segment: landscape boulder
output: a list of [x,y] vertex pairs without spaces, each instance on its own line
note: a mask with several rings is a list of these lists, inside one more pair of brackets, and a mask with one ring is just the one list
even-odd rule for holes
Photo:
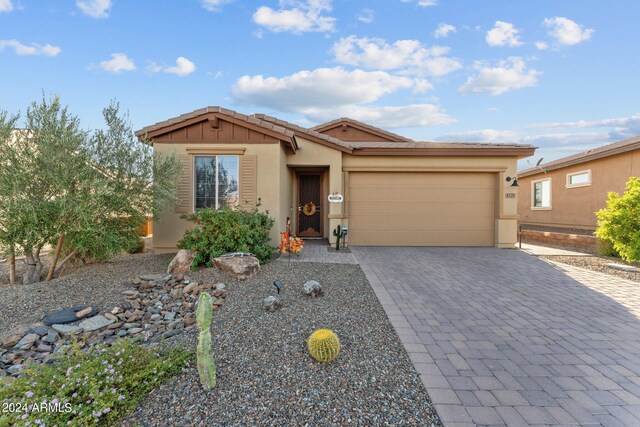
[[322,288],[319,282],[314,280],[306,281],[303,285],[303,292],[306,296],[310,296],[315,297],[322,296],[324,293]]
[[75,306],[70,308],[54,312],[49,314],[43,319],[43,323],[48,326],[51,326],[55,324],[62,324],[71,323],[87,317],[96,315],[99,311],[99,307],[89,306]]
[[260,265],[258,259],[252,256],[244,256],[224,257],[214,258],[213,262],[214,266],[218,269],[232,277],[238,280],[245,280],[254,276],[260,271]]
[[168,274],[172,274],[174,275],[188,272],[190,270],[193,258],[193,254],[191,251],[184,249],[180,249],[169,265],[167,271]]
[[283,305],[279,298],[275,296],[269,296],[263,300],[263,309],[268,312],[274,312],[281,308],[282,308]]

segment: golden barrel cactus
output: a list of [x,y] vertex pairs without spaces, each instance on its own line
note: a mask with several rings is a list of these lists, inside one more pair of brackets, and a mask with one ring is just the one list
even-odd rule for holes
[[308,350],[312,358],[319,362],[324,363],[330,362],[336,359],[340,350],[340,344],[338,336],[333,331],[326,329],[319,329],[310,335],[308,342]]

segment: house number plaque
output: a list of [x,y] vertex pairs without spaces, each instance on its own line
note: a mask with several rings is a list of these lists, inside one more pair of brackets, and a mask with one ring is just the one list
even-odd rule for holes
[[516,193],[505,193],[505,198],[512,199],[516,198]]
[[342,194],[336,193],[330,193],[328,197],[328,201],[331,203],[342,203],[344,199],[344,197]]

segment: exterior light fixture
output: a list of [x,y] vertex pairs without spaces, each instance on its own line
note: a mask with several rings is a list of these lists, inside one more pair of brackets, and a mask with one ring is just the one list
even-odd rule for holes
[[507,176],[506,179],[507,182],[509,182],[513,181],[511,185],[513,187],[519,187],[518,180],[517,182],[517,177],[511,177]]
[[278,295],[280,292],[282,288],[283,290],[284,285],[283,281],[279,279],[278,279],[273,282],[273,285],[276,287]]

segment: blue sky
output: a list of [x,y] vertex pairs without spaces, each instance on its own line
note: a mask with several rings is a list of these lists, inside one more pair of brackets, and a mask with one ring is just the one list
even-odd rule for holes
[[640,58],[638,54],[640,1],[548,0],[525,1],[473,0],[256,0],[159,0],[0,0],[0,108],[14,113],[40,97],[42,92],[58,94],[88,129],[102,126],[101,109],[115,97],[128,112],[136,129],[208,105],[220,105],[246,113],[263,112],[307,126],[347,115],[419,140],[450,140],[530,143],[540,147],[535,159],[543,155],[546,161],[593,147],[640,134]]

